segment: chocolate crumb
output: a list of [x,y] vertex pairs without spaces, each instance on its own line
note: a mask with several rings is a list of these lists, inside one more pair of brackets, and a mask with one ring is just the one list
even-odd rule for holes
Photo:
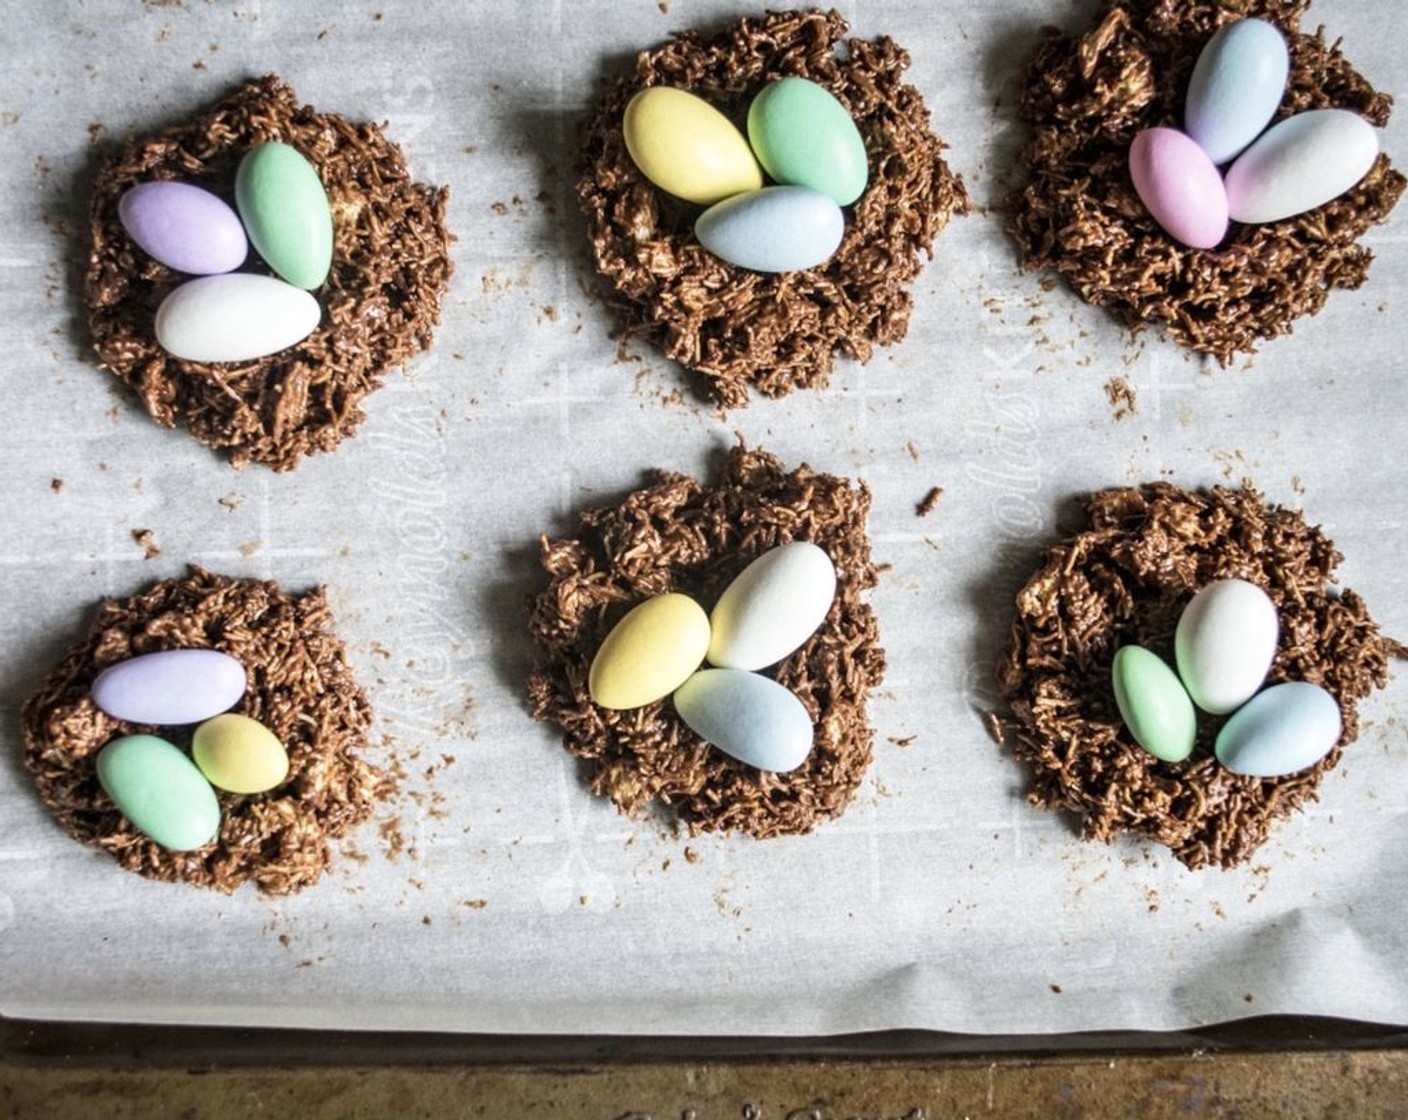
[[[444,221],[448,191],[412,182],[401,150],[376,127],[298,105],[294,91],[274,75],[250,82],[190,122],[147,139],[132,138],[100,169],[90,208],[92,251],[85,281],[89,324],[100,365],[133,389],[155,421],[168,428],[182,421],[195,439],[226,454],[237,467],[256,461],[279,471],[294,469],[302,455],[333,449],[365,419],[359,402],[380,385],[384,374],[430,346],[452,267]],[[140,181],[176,178],[205,187],[230,200],[237,161],[252,145],[271,139],[291,143],[317,167],[333,211],[335,243],[332,270],[317,295],[324,312],[320,326],[303,341],[276,354],[247,363],[195,363],[171,357],[155,341],[152,319],[163,297],[186,278],[155,262],[133,244],[118,220],[117,200]],[[253,253],[246,269],[268,271]]]
[[[710,488],[689,477],[661,472],[655,485],[635,492],[614,508],[584,511],[576,539],[541,541],[542,564],[550,576],[547,589],[530,601],[529,630],[540,654],[527,685],[533,715],[563,727],[565,749],[588,761],[591,789],[633,816],[657,799],[693,831],[742,831],[760,838],[811,831],[820,821],[840,815],[852,799],[871,761],[873,734],[866,715],[866,696],[881,680],[885,663],[874,615],[862,598],[876,582],[865,525],[871,497],[867,486],[802,467],[788,473],[774,456],[740,447],[731,450],[719,484]],[[793,539],[808,539],[827,552],[837,571],[837,589],[829,614],[816,634],[769,673],[800,697],[817,729],[813,748],[803,765],[790,773],[762,773],[708,746],[681,722],[667,700],[629,711],[605,711],[592,703],[586,687],[589,664],[604,637],[626,611],[645,598],[673,590],[690,594],[707,610],[730,581],[760,553]]]
[[916,504],[916,515],[921,518],[926,517],[936,508],[944,493],[944,488],[936,486],[931,488],[920,502]]
[[984,726],[993,742],[999,745],[1003,744],[1005,740],[1005,726],[1000,716],[993,712],[986,712],[983,716]]
[[132,529],[131,534],[132,538],[143,551],[143,560],[150,560],[160,556],[161,550],[155,540],[154,532],[150,529]]
[[1062,994],[1063,990],[1059,984],[1052,983],[1049,986],[1052,993],[1057,995]]
[[1108,402],[1114,409],[1114,418],[1117,422],[1137,412],[1137,396],[1133,387],[1125,377],[1117,376],[1105,382],[1104,389]]
[[1334,288],[1356,289],[1366,280],[1372,253],[1357,243],[1364,231],[1387,218],[1406,186],[1383,154],[1356,187],[1316,210],[1272,224],[1233,224],[1225,243],[1213,252],[1185,248],[1166,235],[1139,200],[1128,174],[1128,149],[1138,131],[1163,124],[1180,128],[1184,93],[1197,56],[1217,26],[1242,17],[1262,17],[1281,28],[1292,51],[1288,86],[1275,120],[1316,108],[1339,107],[1357,112],[1381,129],[1388,121],[1393,98],[1378,92],[1354,70],[1320,28],[1311,36],[1297,30],[1310,0],[1103,0],[1097,24],[1077,37],[1050,27],[1022,77],[1021,115],[1035,130],[1024,157],[1031,174],[1028,184],[1009,201],[1011,228],[1027,270],[1054,268],[1084,301],[1111,311],[1130,329],[1158,323],[1177,343],[1229,363],[1237,352],[1253,352],[1259,342],[1289,333],[1296,318],[1317,313]]
[[[909,286],[950,218],[971,209],[965,187],[940,157],[945,144],[930,128],[929,113],[917,88],[901,81],[910,57],[890,39],[843,39],[849,26],[836,11],[783,11],[738,21],[713,34],[686,30],[659,48],[638,54],[634,74],[612,83],[587,126],[582,173],[576,187],[598,270],[613,288],[626,335],[647,337],[661,346],[668,357],[703,375],[709,394],[725,408],[746,406],[750,386],[770,397],[827,384],[836,352],[866,362],[874,348],[904,338],[913,304]],[[850,112],[866,142],[870,173],[869,187],[849,212],[846,233],[833,258],[815,269],[768,275],[734,267],[705,251],[692,234],[700,208],[666,195],[643,178],[625,148],[621,125],[627,102],[646,86],[666,85],[696,93],[739,124],[753,96],[770,81],[786,75],[806,77],[830,90]]]
[[[228,578],[193,567],[185,578],[161,581],[132,598],[104,601],[85,638],[72,648],[20,710],[26,761],[44,803],[65,831],[86,845],[108,851],[125,869],[159,880],[180,881],[229,893],[251,880],[268,894],[289,894],[319,879],[331,863],[330,843],[368,817],[374,804],[394,790],[389,777],[354,754],[365,745],[371,710],[352,674],[343,643],[334,634],[323,588],[296,597],[283,593],[276,582]],[[236,710],[265,724],[284,744],[290,759],[289,779],[274,791],[256,797],[217,791],[223,816],[215,842],[192,852],[170,852],[140,834],[112,805],[96,779],[94,760],[104,744],[121,735],[144,729],[106,716],[89,698],[90,685],[100,671],[131,656],[177,648],[216,648],[236,658],[248,668],[250,685]]]
[[55,477],[50,480],[50,488],[54,494],[61,494],[65,486],[64,478]]
[[[1351,589],[1332,590],[1340,555],[1320,528],[1307,525],[1301,512],[1267,504],[1251,485],[1193,493],[1165,483],[1097,492],[1084,503],[1090,527],[1048,549],[1042,565],[1017,595],[1010,647],[1000,660],[997,678],[1010,711],[1012,750],[1033,771],[1027,798],[1036,806],[1078,814],[1085,839],[1108,841],[1125,830],[1165,844],[1189,868],[1243,863],[1265,840],[1272,824],[1317,795],[1318,785],[1358,735],[1357,702],[1387,683],[1389,662],[1402,648],[1380,634],[1362,599]],[[1119,716],[1110,682],[1111,661],[1118,646],[1136,642],[1172,662],[1172,636],[1179,614],[1198,588],[1222,578],[1242,578],[1263,587],[1277,607],[1282,632],[1267,681],[1303,680],[1319,684],[1337,698],[1344,728],[1337,746],[1315,766],[1285,777],[1260,779],[1236,775],[1218,764],[1210,749],[1221,719],[1201,716],[1196,751],[1184,764],[1161,763],[1132,741]]]
[[697,864],[702,858],[696,850],[691,847],[685,846],[683,853],[684,857],[687,863],[692,864]]

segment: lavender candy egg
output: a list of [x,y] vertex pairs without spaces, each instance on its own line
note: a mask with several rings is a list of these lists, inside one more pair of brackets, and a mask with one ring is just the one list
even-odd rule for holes
[[212,275],[233,271],[246,261],[248,243],[243,225],[234,209],[217,196],[199,187],[179,181],[152,181],[138,184],[123,194],[118,204],[119,219],[133,241],[154,259],[172,269],[194,275]]
[[1379,134],[1361,115],[1345,109],[1323,109],[1304,112],[1282,120],[1260,136],[1228,169],[1225,182],[1230,215],[1237,222],[1270,224],[1320,207],[1354,187],[1372,168],[1379,155]]
[[1218,245],[1226,234],[1229,222],[1227,193],[1218,170],[1206,153],[1190,137],[1173,128],[1158,127],[1144,130],[1135,137],[1130,150],[1130,171],[1135,188],[1142,202],[1162,228],[1177,241],[1192,248],[1209,249]]
[[1289,50],[1281,30],[1265,20],[1246,18],[1224,25],[1212,36],[1200,54],[1191,77],[1185,103],[1184,127],[1189,137],[1201,146],[1214,164],[1224,164],[1236,156],[1258,137],[1276,112],[1285,91],[1289,67]]
[[246,672],[239,660],[214,649],[194,648],[163,651],[134,657],[114,664],[99,674],[89,692],[96,706],[113,718],[139,724],[176,725],[202,722],[230,709],[242,696],[246,687]]

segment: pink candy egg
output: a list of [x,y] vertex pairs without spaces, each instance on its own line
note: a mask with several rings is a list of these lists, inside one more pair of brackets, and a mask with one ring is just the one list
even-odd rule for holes
[[1154,218],[1173,239],[1193,248],[1209,249],[1219,244],[1225,236],[1229,222],[1227,194],[1217,168],[1195,141],[1175,128],[1157,127],[1143,131],[1135,137],[1130,150],[1130,166],[1133,182],[1141,200]]

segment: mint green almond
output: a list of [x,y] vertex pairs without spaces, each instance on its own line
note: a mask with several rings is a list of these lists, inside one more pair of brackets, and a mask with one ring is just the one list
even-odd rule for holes
[[191,759],[175,745],[154,735],[138,734],[115,739],[100,750],[96,765],[98,781],[125,818],[145,835],[167,850],[186,851],[198,849],[214,839],[220,827],[220,808],[215,792]]
[[1131,645],[1120,648],[1115,654],[1112,667],[1112,681],[1117,704],[1125,724],[1136,741],[1154,757],[1167,762],[1181,762],[1191,754],[1196,736],[1196,713],[1191,699],[1174,670],[1154,653],[1139,646]]
[[868,180],[868,164],[863,140],[850,113],[832,93],[816,83],[797,77],[785,77],[762,90],[754,99],[749,110],[747,124],[749,140],[757,159],[776,183],[808,187],[830,196],[840,206],[850,205],[863,193]]
[[250,240],[258,253],[280,277],[295,287],[311,290],[321,285],[329,273],[333,249],[333,230],[331,212],[326,192],[315,168],[301,153],[288,144],[274,141],[257,145],[245,154],[239,165],[235,184],[236,206]]

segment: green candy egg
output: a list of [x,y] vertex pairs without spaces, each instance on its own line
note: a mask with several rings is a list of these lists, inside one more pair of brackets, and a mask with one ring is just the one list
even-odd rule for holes
[[779,184],[805,186],[828,195],[842,207],[853,203],[866,188],[868,173],[865,145],[853,119],[837,98],[819,84],[797,77],[785,77],[762,90],[751,103],[747,121],[748,138],[756,156],[770,176]]
[[216,838],[220,823],[220,808],[212,786],[185,753],[168,741],[152,735],[138,734],[119,738],[105,745],[98,755],[96,766],[99,783],[126,819],[157,844],[173,852],[198,849]]
[[1179,762],[1191,755],[1196,735],[1196,715],[1192,701],[1174,670],[1155,654],[1139,646],[1131,645],[1120,648],[1115,655],[1112,667],[1112,681],[1116,700],[1121,716],[1135,740],[1154,757],[1167,762]]
[[311,290],[324,283],[331,265],[333,246],[332,218],[326,192],[313,165],[292,146],[279,142],[264,142],[249,150],[239,163],[235,184],[236,206],[252,244],[263,259],[290,285]]

